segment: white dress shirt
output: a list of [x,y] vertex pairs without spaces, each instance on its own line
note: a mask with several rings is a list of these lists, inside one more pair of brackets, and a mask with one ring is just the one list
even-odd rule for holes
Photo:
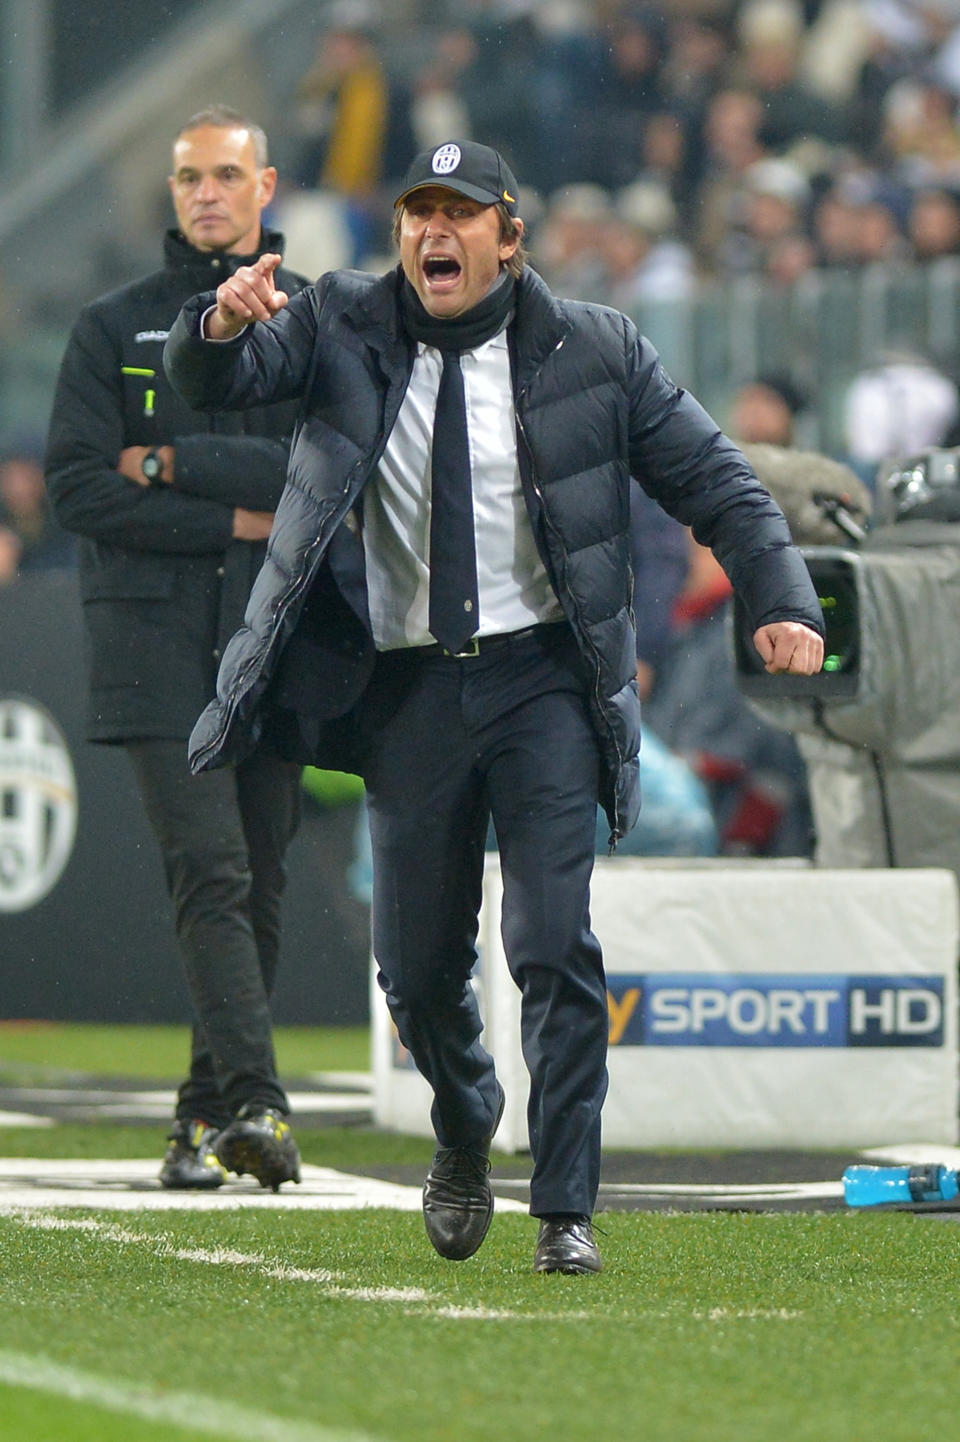
[[[563,614],[537,552],[521,488],[506,330],[461,356],[472,480],[479,605],[477,633],[482,636],[520,630],[537,623],[561,620]],[[441,351],[420,342],[406,394],[380,464],[364,492],[363,531],[371,622],[378,651],[433,643],[428,624],[431,451],[435,410],[442,367]]]

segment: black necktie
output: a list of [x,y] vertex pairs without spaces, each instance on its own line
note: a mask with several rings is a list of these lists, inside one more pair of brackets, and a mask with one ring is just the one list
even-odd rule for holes
[[458,352],[443,350],[443,369],[438,393],[432,451],[432,484],[430,540],[429,630],[443,648],[454,654],[462,652],[478,625],[478,592],[471,477],[463,381]]

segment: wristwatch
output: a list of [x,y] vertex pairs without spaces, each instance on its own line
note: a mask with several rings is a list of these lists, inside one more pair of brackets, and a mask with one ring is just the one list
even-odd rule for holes
[[146,451],[141,466],[142,473],[151,485],[157,485],[162,484],[163,461],[156,448],[151,448]]

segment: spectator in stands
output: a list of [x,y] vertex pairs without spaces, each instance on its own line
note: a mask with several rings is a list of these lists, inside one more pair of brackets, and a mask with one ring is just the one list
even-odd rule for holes
[[608,303],[633,315],[644,302],[660,302],[692,298],[696,282],[692,252],[677,236],[678,216],[669,192],[657,181],[639,180],[619,191],[613,211],[602,230],[601,245],[605,271],[603,293]]
[[441,31],[435,40],[428,60],[418,71],[414,82],[411,118],[417,148],[425,148],[442,140],[446,135],[453,134],[469,139],[472,133],[469,110],[463,96],[463,77],[476,59],[477,47],[474,35],[467,26],[456,26]]
[[12,555],[17,555],[13,574],[70,566],[74,564],[76,552],[75,538],[62,528],[55,516],[48,496],[44,475],[41,443],[29,440],[13,441],[0,449],[0,524],[14,538],[15,544],[11,545],[9,537],[5,548],[6,560],[3,571],[8,571]]
[[898,82],[887,92],[883,102],[883,143],[882,160],[892,177],[901,184],[914,188],[938,185],[960,186],[960,129],[957,97],[946,88],[912,77]]
[[541,222],[537,247],[538,265],[556,294],[573,299],[591,299],[603,294],[605,280],[603,252],[604,234],[612,215],[612,199],[604,189],[595,185],[581,183],[564,187],[552,194]]
[[736,856],[812,856],[813,836],[804,765],[792,737],[758,718],[738,689],[729,630],[733,603],[730,583],[714,556],[689,535],[688,579],[672,610],[670,642],[661,661],[653,691],[645,706],[645,720],[670,750],[684,758],[708,790],[722,854]]
[[675,17],[672,32],[672,43],[664,63],[664,77],[671,100],[680,108],[690,126],[696,129],[702,126],[710,100],[723,87],[729,76],[733,54],[733,37],[726,17],[718,10],[714,12],[705,9],[685,12]]
[[851,199],[856,213],[857,261],[860,265],[890,264],[894,265],[910,260],[910,250],[901,220],[901,202],[891,189],[882,185],[866,187],[862,192],[853,191]]
[[787,377],[772,374],[761,376],[739,388],[732,401],[729,432],[740,443],[760,443],[788,447],[794,445],[797,416],[803,408],[803,398],[797,388]]
[[786,239],[804,235],[807,224],[807,214],[811,193],[809,184],[798,166],[786,159],[770,157],[752,162],[743,172],[739,186],[731,195],[728,232],[718,252],[725,273],[762,273],[768,270],[777,249]]
[[681,216],[686,220],[693,202],[694,190],[692,171],[693,167],[689,151],[689,128],[681,111],[677,107],[653,113],[645,125],[642,146],[642,167],[635,181],[656,182],[665,188]]
[[764,261],[764,274],[775,285],[786,288],[793,287],[804,276],[816,268],[818,261],[817,248],[811,236],[804,231],[793,230],[773,240],[768,247]]
[[653,691],[659,671],[671,643],[673,609],[687,582],[690,565],[687,529],[669,516],[642,491],[636,488],[631,494],[630,509],[631,556],[634,575],[634,606],[637,634],[637,684],[641,700],[646,700]]
[[834,144],[847,138],[847,117],[839,107],[810,88],[799,74],[804,26],[802,9],[794,0],[749,0],[739,12],[738,23],[741,46],[741,81],[759,100],[763,108],[763,120],[760,132],[764,144],[773,152],[781,154],[800,139],[815,136]]
[[829,268],[854,268],[877,263],[899,263],[909,259],[910,249],[904,230],[908,201],[905,192],[876,171],[862,166],[848,169],[836,177],[821,194],[814,208],[813,225],[820,263]]
[[663,14],[652,6],[629,6],[614,15],[609,27],[609,44],[583,124],[587,127],[587,173],[610,192],[630,183],[645,169],[644,136],[649,119],[667,109],[667,97],[661,76],[670,35]]
[[540,89],[549,57],[538,33],[534,16],[526,7],[517,7],[517,13],[510,13],[509,7],[478,7],[471,13],[468,23],[475,47],[469,64],[458,73],[458,92],[467,111],[470,135],[483,135],[525,178],[525,184],[543,191],[553,187],[552,176],[558,163],[556,149],[566,152],[575,132],[569,121],[572,97],[565,93],[546,108],[540,102]]
[[[729,582],[710,554],[687,534],[687,579],[674,601],[666,643],[659,655],[656,676],[645,718],[667,745],[684,757],[707,788],[713,809],[721,853],[736,855],[812,855],[812,822],[804,763],[793,739],[759,718],[738,690],[728,628],[732,606]],[[741,387],[732,400],[730,434],[752,454],[751,446],[792,447],[804,398],[788,378],[769,374]]]
[[7,584],[15,581],[19,573],[19,565],[22,549],[20,540],[15,531],[8,526],[0,524],[0,584]]
[[398,80],[389,76],[382,60],[373,23],[377,11],[368,5],[343,0],[332,8],[329,27],[322,36],[313,63],[301,80],[295,100],[297,125],[304,139],[294,178],[302,188],[322,188],[342,197],[353,245],[353,263],[359,264],[371,253],[379,235],[381,185],[403,171],[414,149],[409,96]]
[[913,196],[908,219],[908,235],[914,257],[922,263],[960,254],[960,191],[942,186],[920,190]]
[[762,103],[756,95],[745,89],[725,89],[717,93],[708,106],[704,135],[703,178],[699,188],[699,200],[695,236],[698,254],[709,268],[718,270],[735,208],[733,199],[742,189],[744,175],[752,164],[767,157],[769,153],[760,136],[764,113]]
[[888,459],[909,457],[928,448],[941,445],[951,436],[960,416],[960,391],[955,381],[926,356],[909,346],[888,349],[874,365],[853,378],[844,400],[844,420],[848,463],[871,488],[874,484],[878,465]]
[[[282,249],[283,237],[261,226],[276,183],[262,130],[232,110],[215,106],[189,119],[175,137],[170,185],[178,226],[166,234],[164,268],[87,306],[77,320],[64,355],[54,402],[47,457],[49,489],[62,524],[81,536],[81,583],[91,647],[90,741],[124,745],[161,850],[182,961],[196,1017],[189,1076],[180,1089],[160,1181],[169,1188],[204,1189],[221,1185],[228,1171],[252,1172],[266,1188],[299,1179],[299,1155],[287,1120],[289,1103],[276,1071],[269,1003],[278,958],[285,852],[299,819],[300,767],[256,749],[234,769],[192,779],[186,766],[185,742],[198,712],[213,693],[221,649],[240,623],[281,492],[296,406],[263,407],[231,425],[186,406],[167,383],[161,364],[162,344],[184,299],[216,284],[266,247]],[[304,282],[286,271],[282,283],[294,293]],[[130,937],[131,965],[136,965],[136,937]]]

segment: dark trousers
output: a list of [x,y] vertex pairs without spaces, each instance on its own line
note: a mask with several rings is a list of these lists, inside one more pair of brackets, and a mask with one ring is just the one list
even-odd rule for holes
[[481,1019],[469,977],[475,964],[487,821],[493,816],[503,876],[502,936],[510,972],[521,991],[521,1042],[530,1077],[528,1120],[532,1157],[531,1212],[593,1213],[599,1179],[601,1106],[606,1092],[607,1001],[600,949],[589,923],[589,886],[594,858],[599,758],[575,644],[566,625],[539,627],[521,639],[464,660],[418,651],[387,652],[380,657],[361,712],[374,869],[373,933],[379,980],[403,1043],[434,1090],[432,1120],[440,1146],[476,1144],[490,1132],[498,1100],[493,1060],[480,1044]]
[[279,955],[281,898],[286,879],[284,856],[300,817],[300,768],[259,752],[239,766],[190,776],[183,741],[146,740],[126,746],[150,823],[161,849],[181,958],[195,1014],[190,1071],[178,1094],[176,1116],[183,1120],[201,1119],[217,1127],[225,1125],[247,1102],[289,1112],[289,1103],[277,1077],[269,1005]]

